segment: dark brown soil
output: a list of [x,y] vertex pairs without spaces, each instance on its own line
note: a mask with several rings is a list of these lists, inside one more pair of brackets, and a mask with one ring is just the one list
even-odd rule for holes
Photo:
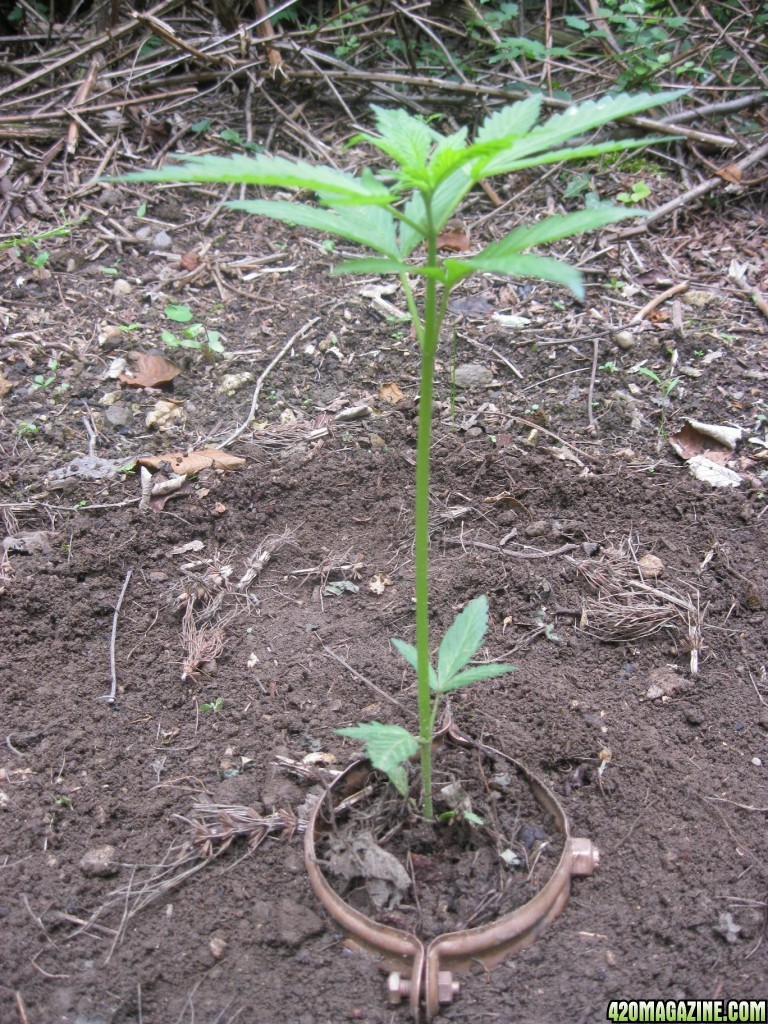
[[[206,228],[209,199],[183,209],[170,193],[147,194],[152,227],[169,232],[176,257],[214,241],[194,281],[149,242],[111,241],[99,228],[116,216],[131,237],[141,196],[111,189],[89,223],[51,244],[50,277],[16,261],[2,272],[3,504],[7,544],[1,597],[2,671],[0,1020],[56,1024],[224,1024],[330,1024],[406,1020],[407,1012],[386,1006],[383,978],[372,962],[348,953],[308,889],[298,827],[315,784],[276,766],[276,759],[332,754],[342,767],[357,754],[334,730],[372,718],[413,723],[414,685],[389,639],[413,640],[411,526],[417,350],[406,329],[383,318],[355,282],[328,278],[329,256],[301,234],[223,213]],[[533,947],[491,972],[470,975],[445,1021],[553,1024],[602,1021],[610,998],[756,998],[765,996],[768,796],[767,565],[765,535],[766,320],[726,276],[730,259],[752,260],[755,280],[765,279],[764,206],[736,195],[678,225],[687,235],[587,241],[578,261],[592,271],[587,302],[490,279],[471,286],[476,318],[457,313],[457,363],[482,363],[491,381],[450,398],[450,350],[443,353],[434,441],[432,587],[435,640],[470,597],[488,595],[491,625],[483,657],[513,661],[518,672],[461,692],[452,702],[458,727],[529,765],[561,797],[576,835],[591,838],[602,852],[600,871],[575,883],[568,909]],[[312,319],[311,327],[263,381],[256,421],[228,450],[246,461],[228,473],[206,468],[171,498],[140,512],[136,471],[107,476],[103,463],[214,446],[243,422],[258,378],[289,338]],[[667,430],[691,418],[743,427],[744,437],[730,464],[744,479],[734,490],[698,482],[660,437],[658,389],[633,368],[641,364],[681,377],[666,408]],[[205,362],[200,353],[162,349],[183,371],[168,391],[132,388],[108,375],[114,358],[159,346],[167,301],[187,303],[205,326],[219,331],[231,359]],[[626,325],[662,284],[638,284],[639,265],[687,281],[701,304],[684,305],[677,335],[664,307],[627,350],[615,347],[609,328]],[[699,675],[691,675],[689,623],[668,600],[619,610],[637,559],[651,552],[664,564],[652,586],[702,614]],[[251,823],[283,810],[287,827],[250,846],[246,835],[225,844],[192,808],[203,803],[251,810]],[[221,629],[222,650],[199,664],[183,641],[183,613],[198,631]],[[172,398],[179,415],[160,429],[145,424],[158,399]],[[598,345],[593,434],[586,428],[593,342]],[[113,636],[118,699],[108,704],[114,611],[130,571]],[[518,334],[489,319],[493,312],[528,316],[531,324]],[[238,585],[258,551],[273,552],[250,584]],[[107,845],[113,849],[95,876],[82,858]],[[336,422],[336,411],[369,405],[368,418]],[[394,382],[405,396],[393,405],[381,391]],[[222,376],[250,374],[230,395]],[[131,291],[115,292],[115,263]]]

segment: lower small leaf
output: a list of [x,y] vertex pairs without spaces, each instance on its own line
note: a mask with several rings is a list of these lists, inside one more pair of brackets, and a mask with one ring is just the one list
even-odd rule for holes
[[336,730],[339,735],[360,740],[364,743],[364,751],[374,767],[384,772],[401,795],[407,795],[408,783],[404,763],[419,751],[419,741],[401,726],[384,724],[375,721],[370,723],[362,723],[352,727]]

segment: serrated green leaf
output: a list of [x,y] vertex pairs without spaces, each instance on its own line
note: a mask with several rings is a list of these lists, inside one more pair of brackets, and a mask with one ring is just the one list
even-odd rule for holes
[[461,268],[468,267],[484,272],[546,280],[567,287],[580,301],[585,296],[582,277],[579,271],[567,264],[556,259],[529,254],[520,254],[494,258],[486,258],[485,251],[474,257],[460,261],[446,261],[446,267],[449,263],[457,262]]
[[402,764],[417,753],[419,748],[418,740],[402,727],[397,725],[379,723],[374,721],[335,731],[340,735],[359,740],[364,743],[364,751],[374,767],[386,773],[399,792],[405,797],[408,787],[407,776]]
[[506,106],[486,117],[478,130],[475,139],[476,143],[492,142],[520,136],[531,130],[540,113],[542,99],[539,94]]
[[389,212],[375,208],[345,212],[277,200],[242,200],[229,202],[227,206],[287,223],[310,228],[350,240],[397,259],[398,254],[394,230],[394,220]]
[[538,245],[555,241],[600,228],[617,221],[635,215],[635,211],[628,211],[624,208],[611,205],[580,210],[570,214],[547,217],[532,225],[518,227],[498,241],[488,246],[484,251],[485,256],[493,259],[515,254]]
[[608,95],[597,101],[589,101],[554,115],[540,126],[514,142],[508,149],[487,161],[483,169],[483,176],[504,173],[515,166],[519,161],[534,154],[553,156],[553,151],[571,139],[610,122],[640,113],[650,108],[663,105],[685,94],[686,89],[654,94],[643,93],[634,95],[623,94],[613,97]]
[[[396,649],[412,668],[418,673],[418,656],[416,647],[396,638],[392,638],[391,642]],[[430,688],[435,689],[437,681],[437,675],[431,662],[429,668],[430,684]]]
[[422,120],[410,114],[402,108],[390,109],[372,105],[378,132],[378,136],[364,135],[363,139],[391,157],[404,170],[409,174],[415,173],[418,177],[426,179],[426,164],[430,151],[443,137]]
[[158,169],[131,173],[115,180],[189,182],[227,182],[268,185],[284,188],[308,189],[332,197],[345,198],[364,197],[373,202],[385,205],[394,198],[393,194],[372,175],[365,179],[322,165],[315,166],[308,163],[264,154],[256,156],[237,155],[232,157],[208,156],[186,158],[182,163],[166,165]]
[[410,273],[415,269],[406,264],[396,260],[363,257],[359,259],[346,260],[330,269],[332,275],[356,274],[376,274],[380,275]]
[[481,645],[487,629],[488,609],[488,600],[483,594],[468,603],[464,609],[457,616],[446,632],[438,651],[438,665],[437,670],[439,688],[465,666],[475,654]]
[[433,688],[436,692],[443,694],[464,686],[486,679],[494,678],[512,671],[516,671],[516,666],[501,664],[486,664],[471,667],[457,673],[446,681]]
[[563,163],[568,161],[589,159],[606,154],[623,152],[673,140],[675,136],[659,136],[632,140],[621,139],[603,143],[585,145],[557,150],[547,153],[541,153],[522,159],[511,159],[500,168],[494,163],[493,169],[489,171],[487,163],[482,165],[482,172],[474,180],[479,180],[492,174],[509,173],[531,167],[543,166],[554,163]]

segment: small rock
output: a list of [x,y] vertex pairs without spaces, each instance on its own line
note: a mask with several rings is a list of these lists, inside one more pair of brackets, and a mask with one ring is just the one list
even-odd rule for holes
[[225,939],[219,935],[213,935],[209,942],[209,947],[212,955],[215,960],[220,960],[224,954],[228,945]]
[[24,533],[14,536],[6,536],[2,543],[3,550],[9,553],[23,554],[46,553],[50,552],[54,535],[52,532],[40,530]]
[[725,912],[720,912],[718,919],[718,923],[713,929],[724,938],[727,943],[732,944],[737,943],[741,928],[735,922],[731,913]]
[[485,387],[489,385],[493,379],[492,371],[488,368],[480,364],[470,363],[455,366],[454,377],[456,387],[463,388]]
[[634,337],[631,332],[625,330],[623,331],[619,331],[614,334],[614,343],[622,350],[626,351],[632,348],[635,342]]
[[713,293],[702,290],[695,290],[691,289],[683,295],[682,300],[685,304],[700,308],[708,305],[717,300],[717,295]]
[[117,859],[117,851],[115,847],[110,845],[106,845],[88,850],[81,859],[79,863],[80,870],[88,877],[109,877],[118,873],[121,867]]
[[172,240],[168,233],[163,230],[160,230],[154,235],[153,244],[157,249],[166,249],[170,248],[172,244]]
[[136,231],[136,238],[140,240],[146,240],[150,238],[152,232],[152,228],[148,225],[144,225]]
[[114,282],[112,291],[115,297],[121,297],[129,295],[133,290],[132,285],[126,280],[118,277]]
[[217,389],[220,393],[228,395],[234,395],[236,391],[252,380],[252,374],[247,372],[224,374],[221,378]]
[[751,758],[751,764],[757,767],[761,767],[763,764],[762,760],[758,757],[756,756]]
[[663,561],[655,555],[648,553],[640,558],[637,563],[643,577],[646,578],[655,578],[662,574],[664,567]]
[[[671,696],[676,690],[687,687],[687,682],[685,678],[677,673],[671,668],[665,666],[652,670],[648,675],[649,689],[646,695],[649,699],[656,699],[661,696]],[[660,690],[660,693],[655,693],[651,697],[651,690]]]
[[107,407],[104,415],[107,422],[113,426],[118,427],[126,426],[131,421],[131,413],[127,406],[119,402]]

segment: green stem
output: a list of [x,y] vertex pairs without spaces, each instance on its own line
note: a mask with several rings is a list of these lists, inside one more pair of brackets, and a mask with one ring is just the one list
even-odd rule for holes
[[[441,319],[437,301],[437,281],[427,276],[425,293],[417,447],[415,512],[415,575],[419,734],[424,816],[433,818],[432,789],[432,705],[429,681],[430,659],[429,634],[429,526],[428,522],[431,433],[435,359]],[[431,204],[425,202],[430,230],[428,236],[428,266],[437,266],[437,250],[436,233],[431,230]]]
[[423,348],[423,326],[417,310],[414,294],[409,280],[407,274],[400,274],[401,285],[403,289],[414,329],[418,340],[419,346]]

